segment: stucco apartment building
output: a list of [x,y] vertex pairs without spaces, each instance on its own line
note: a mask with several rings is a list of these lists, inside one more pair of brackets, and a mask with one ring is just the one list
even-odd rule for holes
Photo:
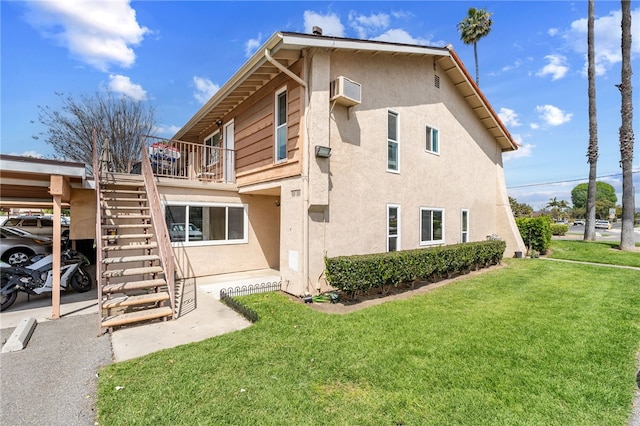
[[155,165],[158,187],[172,243],[178,276],[193,277],[263,269],[278,269],[285,290],[296,295],[328,289],[324,276],[324,257],[372,253],[477,241],[496,235],[507,242],[506,257],[525,250],[510,210],[503,171],[502,152],[517,150],[517,145],[451,47],[441,48],[283,32],[276,32],[170,140],[154,145],[170,150],[169,171]]

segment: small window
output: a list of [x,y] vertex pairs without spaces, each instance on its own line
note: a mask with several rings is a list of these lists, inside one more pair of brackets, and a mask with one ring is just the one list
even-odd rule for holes
[[218,164],[220,157],[221,141],[220,132],[218,131],[205,139],[205,144],[208,148],[206,153],[204,157],[205,159],[205,167],[213,165]]
[[463,209],[462,211],[461,209],[461,242],[464,243],[469,242],[469,212],[467,209]]
[[390,252],[400,250],[400,206],[396,205],[387,205],[387,251]]
[[421,232],[420,241],[420,245],[435,244],[439,244],[444,243],[444,209],[435,209],[421,208],[420,223],[420,228]]
[[398,113],[392,111],[388,111],[388,152],[387,171],[399,172],[399,118]]
[[286,89],[283,89],[276,93],[275,120],[275,125],[276,129],[275,136],[275,162],[285,161],[287,157],[287,94]]
[[428,152],[439,153],[439,133],[438,129],[426,125],[426,149]]

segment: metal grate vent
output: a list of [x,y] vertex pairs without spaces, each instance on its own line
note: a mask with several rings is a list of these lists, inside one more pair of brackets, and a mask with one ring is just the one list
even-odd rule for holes
[[435,75],[434,78],[434,86],[439,89],[440,87],[440,77],[437,75]]

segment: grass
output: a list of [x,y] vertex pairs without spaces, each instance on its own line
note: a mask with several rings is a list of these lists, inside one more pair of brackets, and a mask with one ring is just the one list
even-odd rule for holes
[[627,266],[640,267],[640,251],[633,252],[618,250],[619,242],[587,242],[579,240],[552,240],[551,245],[551,252],[547,257],[558,259],[572,260],[608,264]]
[[405,300],[389,302],[346,315],[322,314],[276,293],[246,297],[243,302],[259,312],[261,320],[250,328],[106,367],[100,374],[98,389],[98,420],[101,425],[137,424],[288,425],[414,425],[441,424],[544,425],[625,425],[629,417],[635,385],[636,357],[639,341],[640,289],[637,271],[529,259],[509,260],[507,267],[450,284],[437,290]]

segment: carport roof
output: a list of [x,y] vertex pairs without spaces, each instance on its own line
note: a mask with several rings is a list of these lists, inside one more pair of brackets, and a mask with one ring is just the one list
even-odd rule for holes
[[31,207],[44,208],[51,207],[53,202],[49,190],[52,175],[62,176],[69,180],[70,187],[89,188],[86,177],[86,169],[83,163],[70,162],[0,154],[0,207],[4,208],[11,207]]

